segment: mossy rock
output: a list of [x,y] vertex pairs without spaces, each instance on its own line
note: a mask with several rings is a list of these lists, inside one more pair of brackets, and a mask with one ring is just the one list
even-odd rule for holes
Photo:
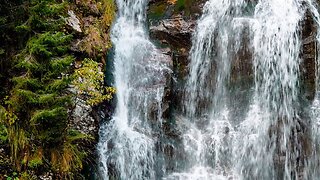
[[168,7],[166,3],[162,2],[158,2],[156,3],[151,5],[149,11],[149,18],[152,19],[162,19],[164,17]]
[[202,0],[177,0],[176,4],[175,5],[175,14],[181,14],[188,18],[192,17],[201,13],[202,11],[202,4],[206,1]]
[[192,18],[201,14],[202,8],[202,4],[206,1],[204,0],[177,0],[173,1],[167,0],[169,1],[164,1],[150,2],[149,7],[148,16],[151,21],[156,20],[172,18],[172,17],[181,14],[184,18],[189,19],[187,18]]

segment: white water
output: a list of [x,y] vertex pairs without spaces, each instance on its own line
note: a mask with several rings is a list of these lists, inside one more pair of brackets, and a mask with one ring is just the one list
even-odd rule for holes
[[300,65],[302,61],[300,54],[302,46],[301,28],[299,25],[303,20],[308,9],[312,12],[316,12],[314,7],[310,1],[294,0],[270,0],[268,1],[260,1],[255,8],[254,21],[252,25],[253,46],[255,78],[255,90],[250,110],[245,121],[241,123],[239,130],[240,137],[237,141],[238,145],[234,151],[237,155],[237,170],[242,178],[246,179],[250,179],[254,177],[264,179],[295,179],[302,178],[304,173],[307,159],[304,157],[307,153],[303,136],[308,137],[308,132],[304,132],[304,124],[308,124],[308,120],[301,117],[301,109],[298,97],[300,86],[299,79],[301,70]]
[[[190,74],[186,85],[184,114],[177,127],[182,129],[180,137],[183,149],[175,149],[179,153],[184,153],[183,159],[174,163],[183,165],[167,174],[165,166],[159,165],[155,145],[159,141],[155,134],[164,132],[155,132],[150,123],[155,120],[159,127],[162,127],[162,102],[165,84],[165,73],[168,69],[165,62],[158,60],[163,59],[149,40],[144,28],[147,0],[137,0],[133,1],[117,0],[118,10],[118,17],[113,27],[112,38],[115,48],[115,85],[117,89],[117,105],[115,114],[111,121],[104,124],[100,130],[99,148],[102,179],[150,179],[185,180],[270,179],[320,179],[320,97],[316,96],[307,113],[299,100],[301,86],[302,64],[301,52],[303,44],[301,23],[305,20],[307,11],[311,13],[319,32],[315,38],[320,43],[319,13],[311,0],[208,0],[204,7],[203,14],[197,23],[197,27],[193,37],[193,44],[190,53]],[[252,63],[252,88],[246,90],[251,96],[246,104],[239,103],[243,108],[240,116],[235,115],[232,102],[240,100],[230,91],[233,63]],[[161,177],[155,173],[160,166],[162,172]],[[317,73],[317,94],[319,90],[319,73]],[[311,144],[311,153],[306,146],[306,141]],[[310,120],[305,118],[304,113],[308,114]]]
[[101,179],[121,179],[126,180],[151,179],[155,179],[155,144],[157,137],[155,137],[150,125],[154,112],[156,114],[159,125],[161,127],[162,99],[165,83],[165,71],[168,71],[164,57],[156,51],[155,47],[149,40],[144,27],[146,16],[146,12],[147,0],[136,0],[132,1],[122,0],[117,0],[118,14],[117,19],[112,29],[111,39],[114,45],[115,85],[117,92],[117,104],[114,116],[111,121],[104,124],[100,130],[100,141],[98,146],[98,150],[100,154],[101,170]]
[[185,109],[187,117],[185,121],[190,121],[189,129],[183,136],[183,140],[188,159],[186,159],[187,166],[186,171],[174,173],[167,178],[170,179],[225,179],[232,178],[233,174],[231,159],[232,147],[232,141],[234,134],[234,129],[229,119],[229,109],[227,105],[229,94],[227,88],[227,84],[230,78],[231,66],[232,61],[240,49],[241,38],[243,27],[241,24],[241,19],[235,19],[241,17],[241,9],[246,3],[242,0],[231,1],[211,0],[205,4],[203,14],[198,23],[196,31],[193,38],[193,45],[190,54],[190,75],[186,87]]
[[276,163],[283,168],[278,170],[285,174],[285,179],[298,176],[296,159],[300,150],[296,146],[298,142],[291,142],[296,140],[296,136],[299,116],[296,107],[299,84],[298,80],[299,76],[299,71],[301,39],[299,36],[299,23],[302,19],[305,11],[301,6],[301,2],[292,0],[285,0],[279,1],[272,0],[268,1],[260,1],[257,5],[255,10],[253,28],[252,26],[253,36],[254,59],[255,79],[255,92],[251,109],[246,119],[240,126],[241,135],[244,140],[247,136],[254,137],[240,143],[240,160],[239,169],[241,173],[245,178],[256,177],[260,177],[264,179],[273,179],[278,177]]
[[[297,179],[302,177],[314,179],[319,178],[319,160],[317,151],[319,150],[319,138],[313,138],[314,150],[312,158],[306,159],[302,136],[310,136],[301,134],[303,124],[308,124],[307,120],[300,117],[301,109],[298,99],[300,84],[299,85],[302,41],[300,23],[304,20],[307,9],[313,15],[316,22],[320,19],[318,13],[311,1],[297,0],[259,0],[253,8],[252,15],[243,11],[248,4],[242,0],[227,1],[209,0],[204,7],[203,14],[198,23],[191,52],[190,76],[187,84],[186,119],[190,121],[189,130],[183,135],[185,150],[189,153],[187,161],[190,165],[185,171],[174,173],[168,179],[220,179]],[[244,120],[230,115],[231,110],[227,103],[230,96],[227,86],[230,80],[230,68],[242,46],[247,47],[252,56],[254,75],[254,89],[249,110]],[[316,98],[313,107],[312,119],[319,119],[319,110],[314,110],[320,107]],[[246,28],[250,31],[247,42],[243,42],[241,37]],[[313,132],[312,137],[320,136],[318,126]],[[313,172],[309,172],[307,164],[312,164],[308,167],[313,168]]]

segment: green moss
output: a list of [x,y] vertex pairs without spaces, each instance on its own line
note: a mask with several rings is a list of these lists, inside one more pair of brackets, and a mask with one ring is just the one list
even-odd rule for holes
[[186,7],[186,0],[178,0],[176,4],[176,10],[179,11],[183,11]]
[[159,2],[161,3],[156,3],[150,7],[149,12],[149,18],[154,19],[159,19],[163,17],[164,17],[166,11],[168,6],[168,4],[164,2]]
[[179,13],[183,12],[185,16],[189,16],[193,11],[194,5],[195,4],[197,0],[177,0],[176,4],[175,5],[175,13]]

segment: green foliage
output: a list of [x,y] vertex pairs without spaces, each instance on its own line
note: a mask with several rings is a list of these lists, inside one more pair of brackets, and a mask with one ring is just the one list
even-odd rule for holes
[[6,21],[7,23],[7,18],[5,17],[0,17],[0,25],[5,25]]
[[[47,32],[45,33],[39,34],[31,38],[28,42],[26,48],[18,57],[19,64],[18,62],[16,66],[18,68],[24,68],[30,73],[36,74],[37,73],[42,73],[47,70],[49,70],[45,68],[50,68],[48,73],[53,73],[53,75],[57,75],[57,73],[62,71],[69,67],[73,60],[73,56],[68,56],[62,57],[68,50],[70,45],[69,44],[72,38],[72,35],[67,35],[62,32]],[[52,74],[47,74],[48,77]]]
[[[90,140],[93,138],[73,130],[69,127],[70,111],[74,106],[72,102],[75,95],[69,90],[72,83],[80,96],[86,99],[89,105],[96,105],[105,100],[109,100],[115,92],[114,88],[104,86],[104,75],[101,71],[102,65],[90,59],[84,59],[80,68],[74,69],[75,59],[70,49],[71,43],[75,36],[66,27],[66,19],[68,9],[72,8],[71,1],[43,0],[32,0],[28,1],[12,0],[11,2],[6,0],[4,4],[0,4],[0,26],[1,24],[0,35],[4,43],[14,43],[6,46],[0,45],[0,83],[4,86],[0,86],[0,145],[4,144],[10,153],[10,159],[6,160],[3,154],[0,154],[0,165],[11,163],[13,169],[17,174],[11,174],[12,171],[5,172],[7,179],[35,179],[34,172],[41,172],[54,171],[61,179],[71,179],[82,169],[84,159],[87,154],[82,143]],[[82,45],[83,51],[96,60],[105,58],[105,53],[112,46],[108,33],[115,15],[116,6],[113,0],[96,0],[101,17],[86,29]],[[91,3],[91,1],[81,1],[81,3]],[[0,171],[0,179],[4,178]],[[13,52],[10,47],[15,47]],[[13,33],[8,33],[9,29]]]
[[177,0],[177,1],[175,5],[175,9],[176,13],[179,12],[183,11],[187,17],[188,15],[189,17],[193,4],[198,0]]
[[159,2],[158,3],[150,7],[150,13],[148,14],[151,19],[159,19],[163,17],[166,11],[168,5],[167,3]]
[[[0,106],[0,145],[3,144],[7,143],[9,134],[8,135],[8,130],[6,125],[5,124],[8,114],[6,111],[6,109],[4,107]],[[0,163],[1,165],[1,160]]]
[[11,157],[17,167],[16,167],[19,172],[21,170],[21,166],[20,166],[23,159],[28,155],[29,151],[29,141],[30,139],[28,138],[25,130],[16,125],[14,127],[13,125],[8,127],[8,137],[11,150]]
[[111,87],[105,88],[104,83],[104,75],[100,68],[98,63],[90,59],[85,59],[82,63],[82,67],[76,70],[74,74],[74,79],[72,83],[73,84],[75,89],[77,90],[78,96],[84,96],[87,100],[87,104],[90,105],[96,105],[106,100],[110,100],[115,92],[115,89]]
[[19,180],[18,173],[17,172],[13,172],[11,176],[5,176],[6,178],[6,180]]
[[2,124],[0,122],[0,144],[1,144],[5,143],[8,139],[8,133],[6,127]]
[[32,157],[30,157],[30,159],[28,163],[28,167],[30,167],[32,169],[37,168],[42,165],[43,165],[43,150],[44,149],[40,148],[36,150]]
[[50,120],[50,121],[58,119],[59,120],[61,120],[67,117],[67,113],[65,108],[61,107],[58,107],[51,110],[46,109],[42,110],[39,110],[35,112],[30,121],[33,124],[38,124],[42,122],[40,121],[46,121]]
[[39,178],[37,176],[30,174],[29,173],[25,171],[26,172],[21,173],[20,176],[20,180],[36,180]]
[[2,99],[7,95],[9,85],[8,82],[11,75],[10,73],[11,69],[12,63],[11,59],[16,53],[19,49],[24,43],[23,38],[25,37],[22,35],[18,35],[14,30],[16,25],[19,24],[25,20],[25,11],[22,5],[23,1],[19,0],[3,0],[0,4],[0,37],[1,41],[0,46],[0,103],[3,105]]
[[17,31],[30,31],[34,29],[38,30],[39,31],[46,31],[49,29],[52,31],[59,30],[61,29],[61,25],[62,27],[65,23],[64,16],[66,13],[67,9],[67,5],[68,5],[66,1],[59,3],[57,1],[53,0],[31,0],[31,3],[29,9],[29,19],[24,23],[19,26],[15,27]]
[[68,51],[69,47],[69,43],[73,36],[69,35],[64,34],[66,33],[60,32],[45,32],[47,33],[40,34],[35,36],[28,41],[27,46],[27,51],[31,54],[38,57],[45,59],[53,56],[62,55]]
[[71,56],[65,56],[65,57],[54,59],[51,60],[50,64],[51,72],[57,75],[60,72],[66,71],[69,66],[74,60],[75,59]]
[[185,2],[186,4],[185,0],[177,0],[176,7],[179,11],[183,11],[181,10],[185,9]]
[[[55,170],[63,176],[78,171],[82,168],[82,160],[85,154],[83,150],[78,148],[76,144],[69,132],[68,121],[68,111],[72,106],[71,100],[72,96],[67,89],[72,80],[72,65],[74,61],[74,57],[69,52],[72,35],[64,32],[67,2],[59,3],[53,0],[32,0],[28,9],[29,13],[29,17],[26,21],[15,29],[28,34],[28,39],[25,46],[16,57],[14,63],[15,72],[16,76],[12,78],[13,87],[8,98],[5,100],[6,108],[3,113],[0,127],[0,141],[4,140],[9,142],[11,151],[11,158],[18,172],[25,172],[29,169],[40,169],[47,168]],[[58,162],[65,162],[61,164],[52,159],[52,152],[56,152],[58,158]],[[77,134],[77,140],[87,137]],[[55,167],[58,163],[60,167]]]

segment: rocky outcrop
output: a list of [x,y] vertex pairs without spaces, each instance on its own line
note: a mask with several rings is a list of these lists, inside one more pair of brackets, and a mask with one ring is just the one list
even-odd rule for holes
[[153,40],[155,40],[161,44],[167,52],[167,54],[170,54],[173,64],[172,68],[173,72],[173,79],[172,83],[169,88],[170,92],[169,96],[171,100],[172,104],[170,106],[174,105],[177,109],[181,109],[181,105],[180,105],[182,97],[182,91],[183,83],[188,73],[188,67],[189,61],[188,57],[192,42],[192,35],[195,29],[195,20],[190,18],[184,19],[182,15],[174,15],[173,17],[161,20],[156,23],[150,26],[150,35]]
[[192,33],[194,32],[195,24],[195,20],[185,20],[181,15],[168,19],[160,20],[158,24],[150,27],[150,34],[151,38],[156,39],[162,43],[162,44],[167,45],[172,48],[175,49],[179,49],[183,48],[186,49],[190,49],[191,45],[191,41]]
[[[164,77],[165,86],[163,94],[162,107],[161,106],[162,111],[162,115],[164,118],[168,118],[170,113],[170,105],[172,102],[171,98],[170,97],[171,91],[172,89],[170,88],[172,83],[172,73],[171,69],[173,68],[173,61],[171,55],[172,52],[171,52],[169,48],[162,48],[164,49],[159,49],[159,53],[161,54],[160,59],[162,56],[164,62],[162,63],[168,68],[163,71],[164,75],[163,77]],[[157,109],[156,107],[155,109]]]
[[[104,74],[104,70],[106,63],[107,51],[110,49],[111,45],[109,34],[110,27],[114,17],[115,11],[115,5],[113,1],[100,2],[92,1],[82,1],[76,0],[70,7],[68,14],[70,16],[66,18],[66,22],[69,27],[67,31],[71,31],[74,35],[73,41],[71,45],[71,49],[76,59],[76,63],[74,63],[74,68],[77,70],[83,66],[83,62],[86,58],[90,58],[99,64],[99,67],[94,66],[92,70],[100,74]],[[97,141],[99,126],[99,122],[101,118],[98,112],[99,106],[88,104],[88,99],[90,95],[85,96],[91,93],[87,92],[83,92],[79,93],[79,91],[83,91],[83,89],[78,89],[74,85],[70,85],[69,91],[74,95],[73,102],[74,102],[74,106],[70,113],[71,117],[70,126],[84,134],[89,135],[96,138]],[[99,87],[91,87],[91,91],[104,91]],[[84,75],[84,72],[79,73]],[[84,83],[86,83],[84,79]]]
[[173,58],[174,64],[178,64],[182,65],[185,62],[177,63],[174,61],[178,60],[186,60],[192,43],[192,35],[195,29],[196,24],[196,20],[200,15],[202,11],[202,8],[206,0],[188,0],[182,1],[185,3],[171,3],[175,1],[161,0],[163,1],[150,1],[149,6],[148,14],[150,30],[150,35],[152,39],[158,42],[163,46],[170,48],[173,54]]
[[97,121],[99,120],[93,118],[92,114],[93,110],[91,106],[86,104],[86,102],[82,99],[77,97],[74,101],[75,102],[75,106],[72,113],[72,120],[71,125],[73,128],[74,129],[84,134],[90,135],[94,137],[97,135],[99,128],[98,123]]
[[[114,1],[83,1],[77,0],[70,5],[68,13],[69,17],[66,18],[66,22],[68,26],[67,30],[73,33],[73,41],[71,45],[71,50],[77,61],[73,64],[75,71],[82,71],[77,75],[81,76],[84,72],[80,68],[84,66],[84,60],[88,59],[93,62],[98,63],[98,66],[90,67],[92,71],[84,70],[90,75],[87,75],[87,79],[93,78],[91,72],[97,73],[103,76],[105,67],[111,63],[107,59],[107,54],[111,47],[111,44],[109,35],[110,27],[115,15],[115,5]],[[69,127],[80,132],[88,137],[90,137],[78,143],[80,149],[85,150],[87,155],[83,163],[83,175],[87,177],[92,176],[96,172],[91,168],[96,167],[96,160],[97,156],[96,151],[96,147],[99,136],[100,120],[111,117],[114,109],[109,97],[105,98],[107,94],[111,95],[113,93],[107,92],[111,89],[102,87],[90,87],[86,90],[80,89],[73,84],[69,86],[69,93],[72,94],[73,107],[71,108],[69,113],[70,117],[69,123]],[[100,77],[99,78],[103,85],[104,77]],[[92,82],[93,86],[97,84],[96,79]],[[91,97],[91,102],[88,101],[92,95],[97,97],[95,99]],[[85,81],[84,78],[77,78],[83,81]],[[77,85],[81,86],[81,82]],[[104,100],[106,102],[99,103]],[[91,90],[91,92],[86,92]]]

